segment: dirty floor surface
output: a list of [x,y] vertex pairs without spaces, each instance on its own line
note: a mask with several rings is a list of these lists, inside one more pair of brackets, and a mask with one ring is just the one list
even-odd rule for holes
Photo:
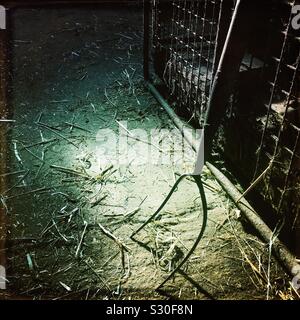
[[[285,275],[272,258],[268,267],[268,248],[253,234],[245,233],[240,215],[206,168],[203,173],[209,218],[204,237],[183,270],[164,286],[162,293],[154,290],[161,283],[195,241],[202,222],[202,206],[194,181],[185,180],[175,192],[170,202],[158,217],[136,236],[137,241],[130,240],[130,235],[155,211],[169,191],[181,169],[169,164],[160,164],[154,161],[139,163],[136,157],[126,153],[121,147],[116,150],[112,136],[116,136],[117,142],[125,138],[127,147],[141,149],[150,146],[157,151],[156,155],[171,157],[175,153],[171,143],[172,138],[180,136],[163,110],[142,85],[142,10],[134,7],[79,8],[66,9],[20,9],[13,13],[13,102],[15,124],[7,125],[10,150],[10,186],[4,196],[9,230],[7,251],[9,291],[14,295],[38,299],[163,299],[170,297],[185,299],[266,299],[268,291],[271,298],[281,298],[285,289]],[[151,145],[136,138],[138,128],[148,132],[164,132],[165,136]],[[123,158],[125,154],[129,157],[126,161],[114,161]]]

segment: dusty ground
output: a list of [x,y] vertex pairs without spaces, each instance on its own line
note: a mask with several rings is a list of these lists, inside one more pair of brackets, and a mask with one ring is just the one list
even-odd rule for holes
[[[160,204],[172,186],[178,170],[171,165],[139,164],[134,156],[127,164],[103,163],[102,150],[113,156],[115,151],[110,141],[99,139],[99,129],[109,129],[119,135],[119,121],[127,121],[128,130],[143,129],[147,131],[173,128],[171,121],[141,83],[142,40],[142,19],[141,10],[134,8],[75,9],[21,10],[14,12],[13,71],[13,101],[15,122],[9,133],[11,151],[10,176],[10,189],[4,195],[9,220],[8,257],[8,287],[12,294],[38,299],[130,299],[163,299],[167,297],[186,299],[267,299],[268,278],[270,299],[285,298],[289,292],[286,276],[273,258],[270,263],[270,277],[268,277],[268,248],[256,236],[245,231],[240,215],[206,169],[203,176],[209,211],[208,225],[203,239],[182,273],[166,284],[164,291],[159,293],[154,290],[163,280],[193,243],[201,226],[202,210],[196,185],[188,179],[182,183],[160,216],[135,237],[142,243],[130,240],[130,235]],[[129,137],[127,142],[130,147],[141,147],[146,144]],[[170,145],[165,144],[158,147],[171,158],[173,150]],[[102,231],[99,224],[114,235],[119,241],[114,240]],[[125,154],[120,148],[116,154],[119,159]]]

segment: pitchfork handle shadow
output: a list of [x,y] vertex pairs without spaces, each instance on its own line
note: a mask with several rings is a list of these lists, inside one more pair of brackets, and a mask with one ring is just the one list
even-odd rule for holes
[[200,231],[195,242],[184,258],[169,275],[155,290],[158,290],[175,275],[187,261],[193,253],[203,236],[207,223],[207,204],[204,190],[200,175],[186,174],[182,174],[177,180],[167,196],[162,203],[158,209],[153,213],[151,217],[140,226],[130,237],[133,241],[135,235],[141,231],[147,225],[158,215],[167,203],[175,191],[179,184],[184,178],[191,177],[194,179],[198,187],[202,204],[202,223]]

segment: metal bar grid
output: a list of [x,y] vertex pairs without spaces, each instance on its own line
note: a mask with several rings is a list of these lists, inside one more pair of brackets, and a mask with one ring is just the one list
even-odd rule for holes
[[168,2],[162,1],[152,1],[152,19],[153,47],[155,60],[163,60],[163,72],[157,71],[157,73],[165,83],[169,89],[171,96],[175,98],[177,108],[187,110],[191,117],[199,120],[200,124],[204,122],[205,116],[206,106],[210,91],[212,82],[212,76],[215,62],[218,28],[220,23],[223,0],[173,0]]
[[273,74],[266,83],[269,88],[269,96],[267,102],[263,105],[266,109],[266,115],[257,152],[256,165],[254,179],[263,171],[267,161],[272,163],[266,175],[261,192],[278,214],[278,218],[286,221],[292,229],[299,228],[300,186],[300,91],[299,83],[300,77],[299,65],[300,61],[300,43],[296,33],[293,29],[291,23],[293,16],[290,9],[296,2],[286,4],[290,12],[282,22],[282,30],[272,31],[277,37],[281,35],[281,46],[276,55],[271,53],[269,60],[269,69],[272,69]]
[[[300,37],[292,27],[292,7],[300,1],[278,1],[262,2],[258,12],[257,24],[261,24],[252,35],[253,39],[247,39],[249,48],[242,61],[236,86],[229,101],[224,101],[228,106],[228,119],[243,111],[244,102],[250,101],[246,117],[237,117],[238,121],[245,121],[239,133],[250,146],[243,159],[246,163],[243,168],[250,183],[255,181],[266,170],[262,180],[254,187],[274,209],[279,219],[286,219],[291,228],[300,229],[300,76],[299,66],[300,46]],[[174,0],[170,1],[152,0],[152,44],[155,73],[164,81],[170,96],[174,98],[178,112],[187,111],[191,119],[196,119],[201,125],[205,122],[207,103],[210,95],[213,76],[220,57],[235,4],[234,0]],[[232,137],[225,136],[222,141],[228,142]],[[248,79],[242,91],[242,83],[244,78]],[[235,158],[235,164],[242,167],[242,164]],[[249,131],[244,130],[246,126],[250,127]],[[265,33],[265,37],[257,33]]]

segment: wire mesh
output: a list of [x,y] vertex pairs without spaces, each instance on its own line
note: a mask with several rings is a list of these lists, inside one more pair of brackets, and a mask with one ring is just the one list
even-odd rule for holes
[[[235,157],[231,156],[236,167],[240,167],[250,184],[256,182],[258,177],[263,177],[253,186],[264,198],[278,215],[278,220],[284,220],[291,229],[299,233],[300,223],[300,76],[299,70],[300,42],[299,31],[293,29],[292,22],[294,17],[292,9],[299,1],[270,1],[258,9],[258,17],[256,32],[248,41],[248,49],[241,64],[234,91],[229,101],[223,101],[228,105],[227,116],[230,134],[223,133],[224,153],[238,153]],[[186,110],[191,117],[202,123],[206,116],[206,107],[211,90],[212,80],[236,1],[216,0],[176,0],[170,1],[152,0],[152,45],[153,63],[155,72],[163,81],[168,89],[169,95],[175,99],[177,110]],[[225,146],[234,145],[231,149]],[[239,138],[239,148],[236,142]]]
[[206,105],[212,82],[212,77],[216,63],[217,37],[220,22],[223,0],[207,0],[199,1],[175,0],[173,1],[153,1],[152,6],[153,22],[152,26],[154,59],[157,74],[163,79],[170,91],[170,95],[176,99],[177,107],[187,109],[192,117],[200,120],[200,124],[205,118]]
[[257,103],[263,103],[262,108],[265,108],[265,115],[259,119],[262,126],[260,139],[257,151],[254,178],[266,167],[267,163],[271,164],[264,178],[264,182],[261,191],[264,196],[280,216],[291,224],[291,228],[295,229],[299,219],[300,203],[300,92],[299,84],[300,76],[299,68],[300,56],[300,38],[291,23],[294,16],[291,9],[297,2],[293,1],[291,2],[283,2],[275,7],[274,12],[274,17],[280,17],[280,19],[274,19],[270,22],[269,29],[269,42],[277,38],[277,47],[268,46],[268,51],[266,57],[263,71],[266,85],[268,88],[268,95],[263,99],[258,100]]

